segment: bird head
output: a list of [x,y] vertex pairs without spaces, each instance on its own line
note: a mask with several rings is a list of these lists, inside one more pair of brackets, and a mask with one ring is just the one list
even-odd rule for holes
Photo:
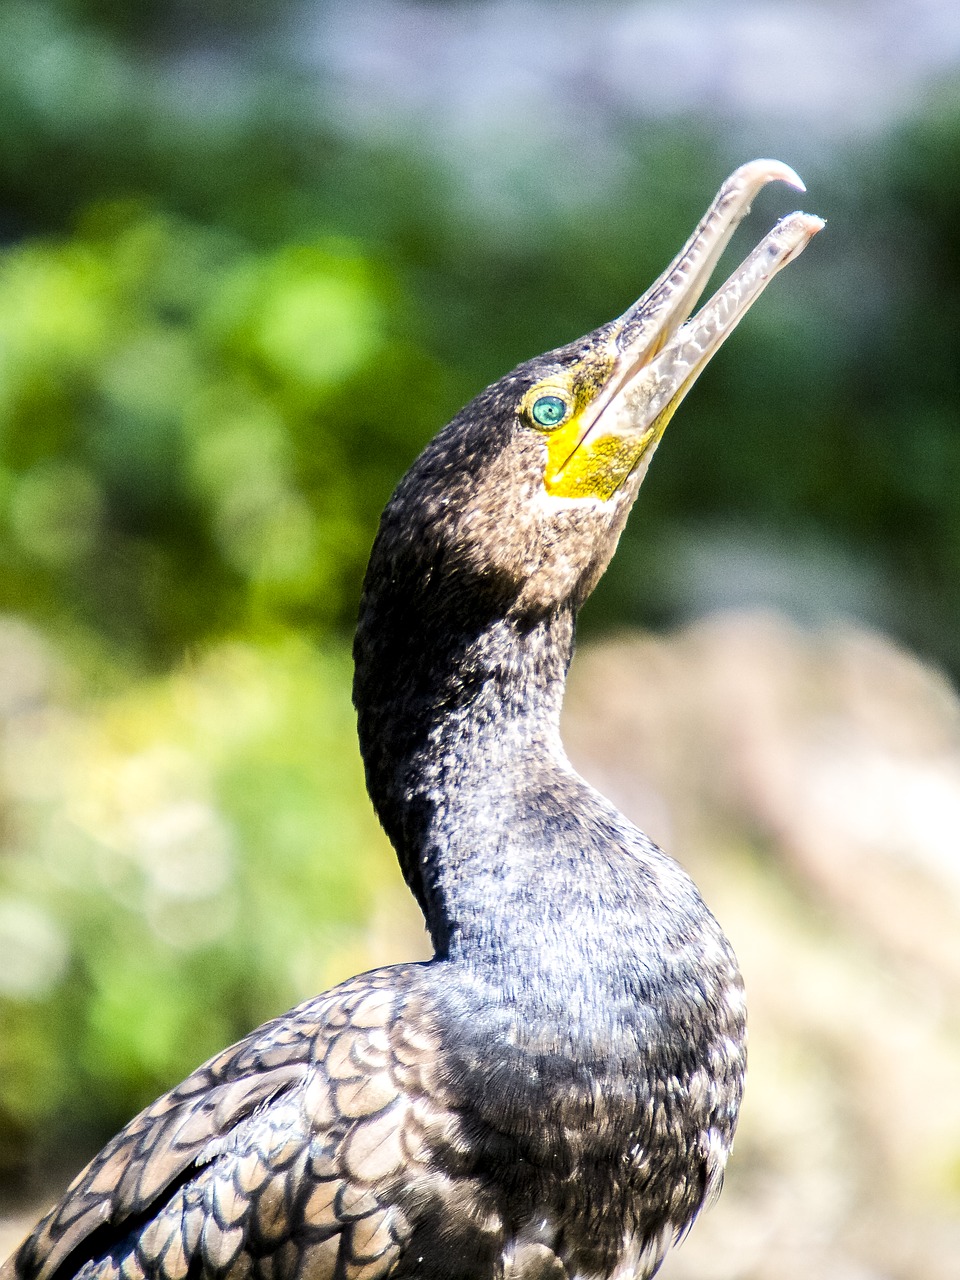
[[[776,161],[758,160],[739,167],[725,182],[687,243],[662,275],[624,314],[577,341],[526,362],[479,394],[437,437],[411,469],[391,505],[435,568],[500,585],[523,611],[537,612],[584,600],[606,567],[655,450],[675,410],[704,367],[777,272],[798,255],[824,224],[819,218],[796,211],[782,219],[698,312],[693,312],[725,246],[756,195],[768,182],[781,181],[803,192],[804,186],[792,169]],[[384,520],[396,526],[389,506]]]

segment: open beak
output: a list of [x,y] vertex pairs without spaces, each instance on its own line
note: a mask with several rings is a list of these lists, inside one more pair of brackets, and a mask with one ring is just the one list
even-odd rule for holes
[[741,166],[727,179],[688,242],[664,273],[621,318],[603,331],[613,354],[613,367],[598,394],[578,417],[575,438],[569,438],[562,452],[552,448],[545,484],[555,496],[608,498],[648,462],[674,411],[704,367],[777,272],[799,255],[824,224],[823,219],[800,212],[790,213],[776,225],[714,295],[689,319],[726,245],[757,193],[770,181],[783,181],[801,191],[806,188],[791,168],[773,160],[757,160]]

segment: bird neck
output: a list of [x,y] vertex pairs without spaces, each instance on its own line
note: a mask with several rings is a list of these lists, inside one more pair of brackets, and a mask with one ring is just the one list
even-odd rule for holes
[[381,821],[396,850],[405,878],[420,903],[439,955],[458,957],[489,942],[490,923],[498,908],[498,884],[505,874],[531,877],[530,894],[536,894],[537,841],[527,826],[538,792],[558,778],[572,776],[560,742],[559,723],[566,674],[573,647],[574,611],[571,605],[534,617],[515,615],[502,601],[484,600],[479,592],[448,592],[438,585],[414,590],[384,579],[364,597],[355,648],[358,730],[370,794]]
[[[506,585],[421,569],[414,556],[387,556],[375,548],[358,622],[354,695],[369,792],[429,927],[441,966],[434,970],[459,1036],[472,1044],[467,1027],[521,1052],[574,1052],[581,1062],[620,1061],[627,1078],[667,1025],[683,1040],[692,1025],[691,1005],[712,1009],[735,970],[726,943],[687,875],[571,769],[560,742],[559,720],[577,613],[573,602],[533,615],[522,611]],[[458,981],[448,981],[446,962],[455,967]]]

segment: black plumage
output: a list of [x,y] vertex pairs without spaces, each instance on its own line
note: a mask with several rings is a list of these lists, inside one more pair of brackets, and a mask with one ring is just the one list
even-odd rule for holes
[[735,957],[687,874],[569,767],[559,738],[559,714],[578,610],[609,561],[653,451],[679,398],[773,273],[798,252],[821,224],[799,213],[783,221],[696,319],[683,324],[748,200],[769,179],[795,177],[774,162],[755,162],[734,173],[675,264],[626,315],[574,344],[528,362],[478,396],[423,452],[388,503],[370,560],[357,628],[355,702],[370,794],[429,925],[436,958],[361,975],[269,1023],[208,1063],[130,1123],[81,1174],[1,1272],[1,1280],[247,1280],[372,1280],[376,1277],[646,1277],[719,1185],[735,1128],[744,1072],[744,1001]]

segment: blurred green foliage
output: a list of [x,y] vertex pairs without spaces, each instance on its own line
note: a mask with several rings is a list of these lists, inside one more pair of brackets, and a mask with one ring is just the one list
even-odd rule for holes
[[[8,0],[0,9],[0,556],[0,610],[23,619],[1,631],[0,709],[6,734],[0,810],[0,1169],[19,1171],[41,1150],[102,1139],[138,1105],[251,1024],[367,959],[366,922],[381,890],[399,883],[363,795],[349,703],[347,644],[366,552],[387,494],[419,446],[476,390],[523,358],[584,332],[622,310],[663,267],[734,163],[716,124],[692,120],[618,126],[616,172],[589,198],[567,199],[551,165],[514,175],[509,213],[474,198],[459,175],[410,141],[375,145],[345,130],[327,91],[285,60],[277,33],[289,7],[253,3],[128,4],[125,0]],[[960,94],[945,91],[922,116],[860,157],[838,156],[807,177],[829,230],[750,316],[672,431],[585,625],[667,621],[729,595],[722,565],[766,575],[789,608],[836,579],[840,608],[856,609],[960,671],[960,431],[960,239]],[[787,207],[782,191],[757,200],[762,225]]]
[[[318,649],[291,635],[271,643],[222,643],[171,676],[135,681],[104,703],[90,707],[75,676],[34,629],[10,620],[0,625],[4,678],[0,695],[6,759],[3,782],[4,854],[0,867],[0,1169],[22,1176],[26,1152],[96,1143],[174,1080],[267,1017],[382,958],[384,946],[370,920],[390,910],[400,876],[366,799],[358,754],[344,747],[353,738],[349,656],[340,645]],[[407,954],[418,945],[418,933],[408,929]]]
[[0,421],[4,439],[2,501],[5,570],[0,581],[3,604],[53,618],[65,613],[140,657],[171,656],[185,644],[237,625],[343,621],[350,611],[376,511],[404,454],[390,406],[402,404],[414,385],[418,403],[404,417],[404,427],[425,430],[421,416],[432,411],[439,377],[429,358],[396,334],[400,295],[391,274],[356,243],[329,236],[255,251],[234,236],[132,205],[108,204],[88,209],[72,237],[18,243],[0,261]]

